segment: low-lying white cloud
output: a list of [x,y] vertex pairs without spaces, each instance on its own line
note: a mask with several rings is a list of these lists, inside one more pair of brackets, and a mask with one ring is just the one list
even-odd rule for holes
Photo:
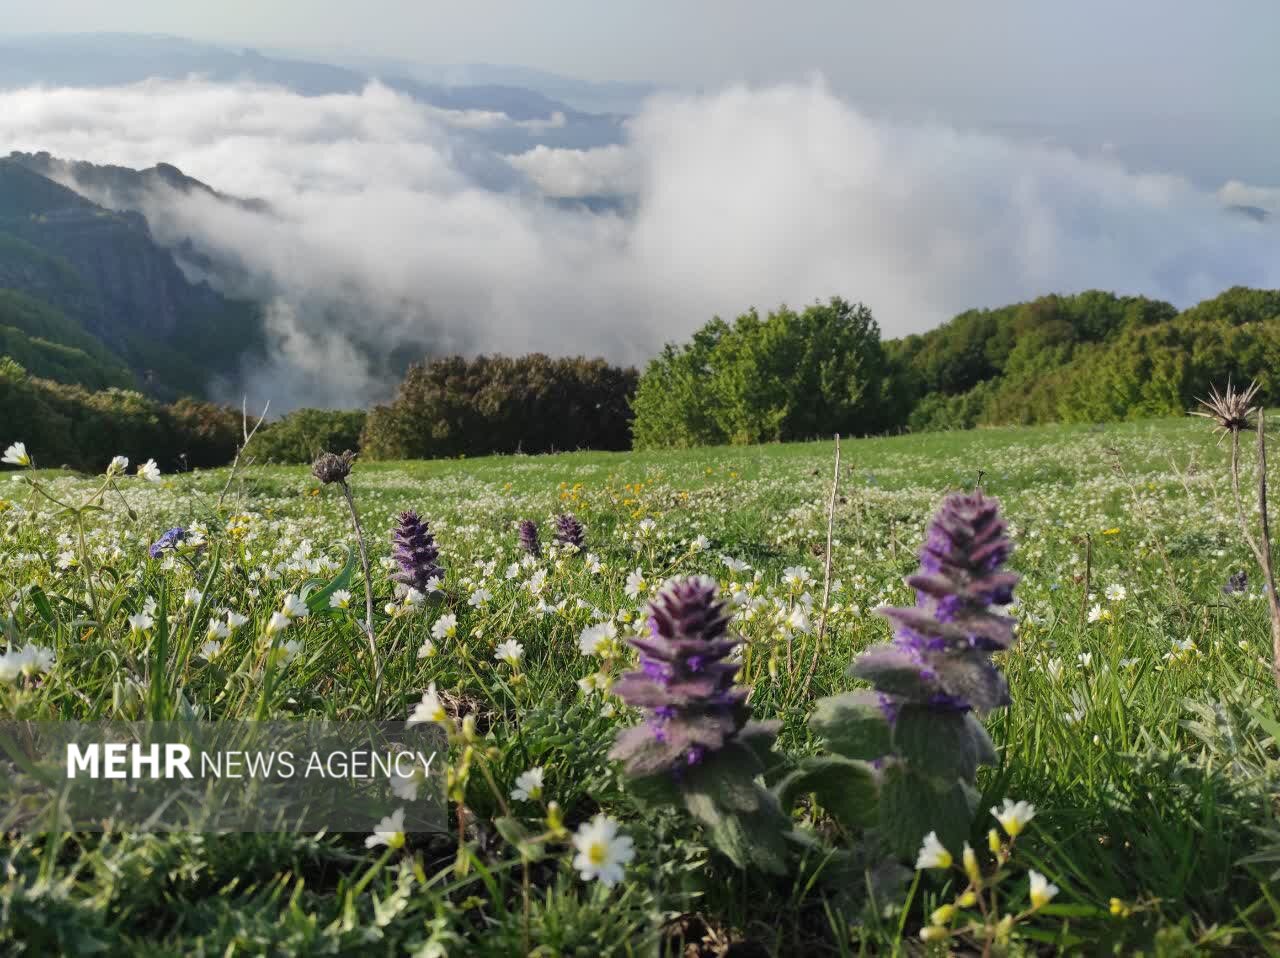
[[[666,340],[682,338],[713,315],[842,295],[869,303],[888,336],[924,330],[969,307],[998,305],[1046,293],[1098,288],[1159,296],[1184,306],[1233,284],[1280,286],[1280,229],[1223,211],[1223,198],[1177,177],[1131,171],[1112,159],[932,125],[898,125],[868,118],[819,83],[656,98],[627,127],[625,145],[581,151],[540,148],[506,159],[480,153],[466,130],[510,121],[500,114],[464,114],[428,107],[374,83],[359,94],[311,97],[262,86],[212,84],[194,80],[102,89],[30,89],[0,93],[0,141],[10,148],[137,167],[169,162],[223,192],[268,201],[271,216],[197,197],[158,197],[147,213],[162,240],[188,236],[245,271],[240,287],[271,299],[272,362],[248,373],[250,389],[274,406],[361,404],[388,394],[394,357],[409,352],[591,353],[641,363]],[[628,214],[594,213],[544,199],[628,192]],[[490,187],[497,166],[510,170],[516,184],[499,192]]]

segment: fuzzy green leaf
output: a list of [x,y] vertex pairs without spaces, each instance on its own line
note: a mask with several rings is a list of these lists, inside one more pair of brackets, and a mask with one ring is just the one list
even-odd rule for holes
[[847,759],[841,756],[819,756],[804,760],[802,764],[779,783],[775,791],[783,808],[789,808],[801,794],[813,793],[821,805],[834,815],[838,820],[849,827],[864,828],[875,824],[878,817],[878,783],[875,771],[865,762]]
[[877,692],[856,691],[819,699],[809,720],[810,728],[825,740],[830,750],[838,753],[848,759],[869,760],[883,756],[891,750],[890,728],[878,704]]
[[892,740],[896,752],[916,768],[936,778],[973,781],[979,764],[995,764],[997,757],[986,730],[971,713],[943,712],[916,706],[904,706],[900,711],[893,727]]

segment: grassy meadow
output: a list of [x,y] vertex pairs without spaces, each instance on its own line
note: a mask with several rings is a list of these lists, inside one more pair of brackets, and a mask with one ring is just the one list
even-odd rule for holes
[[[946,941],[923,944],[918,931],[962,890],[958,872],[907,869],[897,896],[869,898],[866,878],[834,851],[858,841],[812,802],[792,813],[805,836],[785,876],[735,868],[684,812],[643,805],[607,755],[619,730],[639,719],[607,689],[635,660],[624,640],[645,630],[645,602],[670,577],[709,574],[734,598],[743,683],[755,716],[783,721],[777,752],[800,757],[819,748],[807,721],[815,699],[859,686],[845,672],[857,653],[891,634],[875,607],[916,601],[907,585],[928,521],[945,493],[978,483],[1000,501],[1016,546],[1018,644],[996,659],[1008,677],[1013,705],[986,718],[1000,761],[982,769],[971,843],[987,868],[989,809],[1008,799],[1034,804],[1034,819],[1018,838],[999,893],[1017,923],[992,954],[1280,954],[1279,706],[1270,674],[1267,604],[1231,503],[1225,450],[1204,420],[1179,419],[1084,427],[980,430],[844,442],[834,516],[829,603],[823,607],[832,443],[354,465],[349,481],[371,549],[378,669],[361,630],[365,592],[358,568],[332,606],[271,623],[308,581],[337,577],[355,542],[343,495],[303,469],[250,466],[144,480],[128,470],[78,520],[66,511],[102,489],[106,479],[39,469],[0,486],[0,587],[9,650],[48,650],[0,674],[0,718],[406,718],[433,686],[453,735],[454,837],[413,836],[370,847],[366,835],[37,834],[11,831],[0,840],[0,952],[21,954],[248,955],[766,955],[981,953],[984,943],[956,916]],[[389,579],[391,527],[406,508],[430,522],[447,576],[439,594],[398,598]],[[575,836],[601,813],[632,843],[617,883],[582,874]],[[554,516],[570,511],[586,526],[583,550],[551,548]],[[544,553],[537,559],[520,552],[515,525],[525,518],[540,524]],[[187,548],[151,559],[147,548],[172,526],[188,530]],[[1058,895],[1037,907],[1028,895],[1030,869],[1057,885]],[[1223,584],[1244,568],[1245,590],[1226,594]]]

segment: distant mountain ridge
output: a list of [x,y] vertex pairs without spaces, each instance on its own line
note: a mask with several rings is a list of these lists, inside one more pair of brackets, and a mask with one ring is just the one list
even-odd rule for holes
[[[84,350],[85,340],[68,343],[68,329],[77,329],[102,347],[94,377],[117,385],[126,367],[141,387],[163,398],[184,394],[203,395],[212,378],[234,374],[243,353],[261,348],[263,339],[260,311],[255,304],[228,299],[204,282],[191,282],[172,254],[155,241],[144,215],[130,208],[108,209],[37,170],[60,163],[49,156],[19,154],[0,160],[0,290],[16,295],[0,301],[0,328],[9,330],[9,338],[22,337],[20,352],[57,368],[51,353],[30,341],[34,339]],[[85,165],[78,172],[114,183],[121,196],[140,193],[148,182],[164,182],[179,190],[213,190],[168,166],[141,172],[102,167],[92,171]]]

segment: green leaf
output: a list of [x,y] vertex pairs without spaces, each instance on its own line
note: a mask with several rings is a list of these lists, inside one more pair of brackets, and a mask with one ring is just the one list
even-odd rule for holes
[[997,760],[995,750],[985,729],[971,713],[943,712],[915,706],[903,706],[893,726],[892,739],[896,752],[916,768],[934,777],[973,781],[979,764],[994,764]]
[[760,793],[755,812],[734,812],[717,809],[708,817],[703,795],[692,807],[687,803],[692,794],[686,792],[686,804],[692,814],[708,827],[708,836],[712,844],[742,870],[753,865],[772,874],[784,874],[787,870],[787,834],[791,823],[772,795],[756,784],[755,789]]
[[55,618],[54,612],[46,594],[41,587],[37,585],[33,585],[30,590],[30,597],[37,611],[47,624],[54,624]]
[[344,588],[350,581],[355,570],[357,561],[355,552],[348,546],[348,559],[342,568],[331,582],[313,593],[304,587],[303,598],[310,614],[314,615],[327,613],[329,609],[329,598],[337,591]]
[[756,786],[755,778],[764,771],[759,760],[751,749],[736,742],[732,742],[687,772],[680,787],[695,801],[708,803],[712,807],[725,812],[754,812],[760,807],[762,790]]
[[897,854],[905,858],[915,857],[925,835],[934,830],[943,844],[959,860],[960,850],[969,833],[976,794],[957,779],[947,782],[921,773],[902,763],[893,763],[885,770],[880,793],[880,821],[886,837]]
[[825,740],[829,749],[849,759],[868,760],[879,758],[891,751],[891,737],[889,725],[879,706],[877,692],[857,691],[819,699],[809,720],[810,728]]
[[877,775],[868,763],[837,756],[819,756],[806,759],[775,787],[775,792],[783,808],[790,808],[801,794],[813,793],[820,804],[842,823],[850,827],[863,828],[874,825],[879,817]]

